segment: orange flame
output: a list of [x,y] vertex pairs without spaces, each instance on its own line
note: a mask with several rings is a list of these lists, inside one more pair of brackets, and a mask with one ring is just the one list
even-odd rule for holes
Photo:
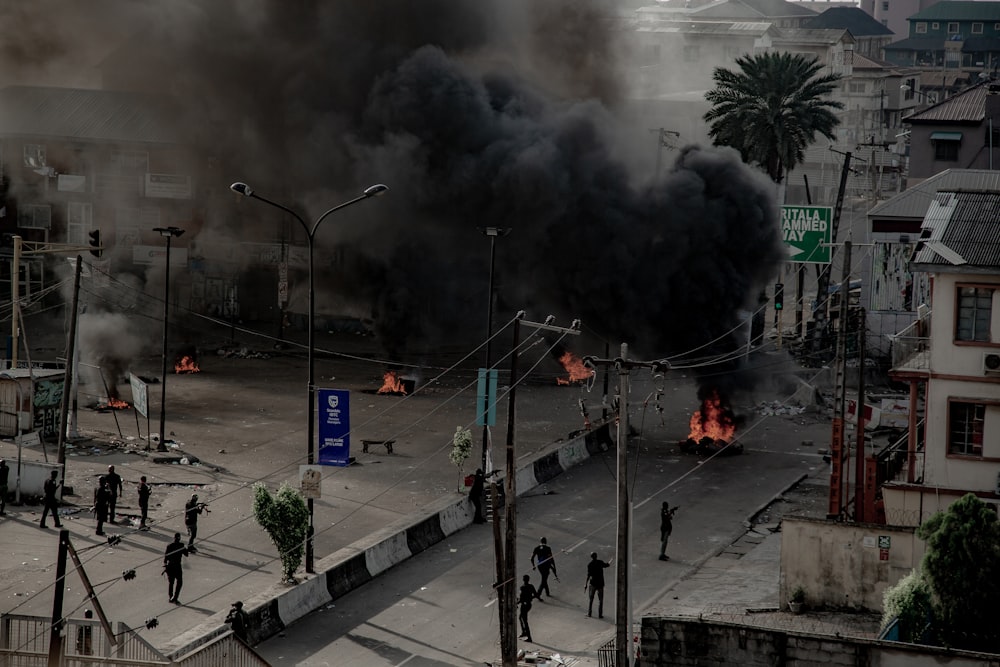
[[376,392],[379,394],[385,394],[392,393],[405,395],[407,393],[403,381],[395,371],[388,371],[384,374],[382,387]]
[[202,371],[194,359],[190,356],[183,356],[180,360],[175,363],[174,369],[176,374],[191,373],[198,373]]
[[729,442],[735,434],[736,426],[728,410],[722,405],[722,401],[715,392],[710,396],[704,399],[700,409],[693,414],[690,421],[690,432],[689,439],[698,441],[705,437]]
[[566,385],[585,382],[593,376],[595,371],[586,367],[581,359],[568,350],[560,356],[559,361],[563,368],[568,373],[568,377],[562,378],[557,378],[557,385]]
[[109,397],[106,403],[103,407],[108,408],[114,409],[121,410],[129,409],[131,406],[126,402],[117,398]]

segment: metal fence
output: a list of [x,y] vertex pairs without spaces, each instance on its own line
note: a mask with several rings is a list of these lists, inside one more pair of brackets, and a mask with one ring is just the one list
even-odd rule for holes
[[[185,655],[173,660],[165,656],[133,630],[123,623],[118,623],[115,632],[116,644],[112,644],[99,621],[90,619],[66,619],[64,630],[60,663],[61,667],[269,667],[269,663],[230,632],[226,632],[212,641]],[[3,614],[0,618],[0,664],[4,667],[47,667],[51,632],[51,620],[43,617],[9,614]]]

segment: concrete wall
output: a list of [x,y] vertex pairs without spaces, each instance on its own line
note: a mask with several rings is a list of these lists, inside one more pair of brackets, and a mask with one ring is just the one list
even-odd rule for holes
[[[310,612],[360,587],[375,577],[472,523],[472,506],[465,494],[444,497],[424,508],[421,513],[401,519],[315,563],[316,574],[291,588],[277,585],[244,602],[244,609],[250,617],[249,630],[251,645],[267,639]],[[520,496],[593,455],[614,447],[608,424],[602,424],[567,441],[555,443],[519,463],[516,472],[516,491]],[[230,629],[224,622],[225,613],[221,613],[176,638],[163,652],[174,659],[207,644]]]
[[915,529],[866,524],[846,524],[802,517],[785,517],[782,521],[782,535],[780,565],[780,604],[785,607],[792,591],[800,586],[806,591],[806,605],[814,607],[865,609],[881,611],[884,591],[913,570],[924,553],[924,543],[915,536]]
[[642,619],[640,667],[682,667],[686,666],[737,667],[772,667],[777,664],[786,667],[824,666],[891,667],[939,667],[944,664],[954,667],[1000,667],[1000,656],[880,641],[809,634],[787,630],[686,619],[646,617]]

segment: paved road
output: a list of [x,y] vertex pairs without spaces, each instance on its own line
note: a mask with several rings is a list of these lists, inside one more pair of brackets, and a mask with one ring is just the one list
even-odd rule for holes
[[[472,526],[301,621],[257,648],[273,665],[315,666],[349,664],[434,667],[478,665],[499,659],[497,606],[491,590],[494,568],[492,532],[487,526]],[[675,442],[662,439],[673,427],[648,428],[661,439],[633,442],[629,453],[637,471],[634,484],[634,541],[631,573],[635,618],[650,605],[670,606],[664,592],[745,531],[745,519],[822,462],[813,449],[801,447],[801,441],[827,427],[816,425],[803,429],[777,419],[768,425],[771,437],[751,439],[761,445],[741,456],[710,459],[678,454]],[[603,619],[586,617],[587,599],[583,588],[590,551],[608,560],[615,552],[615,456],[610,452],[574,468],[518,502],[518,573],[530,573],[530,552],[542,535],[554,546],[561,582],[550,581],[555,597],[534,605],[531,615],[534,645],[519,644],[575,657],[590,656],[614,634],[615,601],[612,565]],[[658,562],[658,512],[663,499],[678,507],[670,562]]]

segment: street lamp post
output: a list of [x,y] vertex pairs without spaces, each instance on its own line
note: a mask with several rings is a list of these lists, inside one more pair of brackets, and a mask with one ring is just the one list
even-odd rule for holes
[[488,227],[482,230],[485,235],[490,238],[490,254],[488,300],[487,327],[485,353],[485,367],[486,371],[483,413],[483,433],[481,467],[484,472],[489,472],[487,465],[489,430],[488,417],[491,397],[489,389],[490,383],[490,371],[492,362],[491,355],[491,345],[493,318],[495,255],[495,243],[497,238],[505,236],[510,232],[509,228]]
[[[308,299],[307,332],[308,366],[307,395],[308,404],[307,413],[307,464],[314,464],[315,438],[315,380],[314,359],[315,353],[314,330],[315,307],[314,290],[314,240],[317,229],[322,221],[331,214],[343,208],[382,194],[389,189],[385,184],[377,184],[366,188],[360,196],[333,207],[323,213],[310,225],[295,211],[283,205],[256,194],[250,186],[243,182],[235,182],[229,187],[235,192],[244,196],[258,200],[287,213],[297,220],[306,233],[308,253]],[[313,573],[314,554],[313,547],[314,519],[314,503],[312,498],[308,498],[309,525],[306,542],[305,567],[307,573]]]
[[163,452],[168,451],[165,442],[165,416],[166,394],[166,380],[168,369],[168,326],[169,304],[169,290],[170,252],[172,238],[181,236],[185,230],[171,226],[152,229],[166,239],[166,255],[164,279],[165,283],[163,314],[162,366],[161,381],[161,391],[159,437],[157,451]]

